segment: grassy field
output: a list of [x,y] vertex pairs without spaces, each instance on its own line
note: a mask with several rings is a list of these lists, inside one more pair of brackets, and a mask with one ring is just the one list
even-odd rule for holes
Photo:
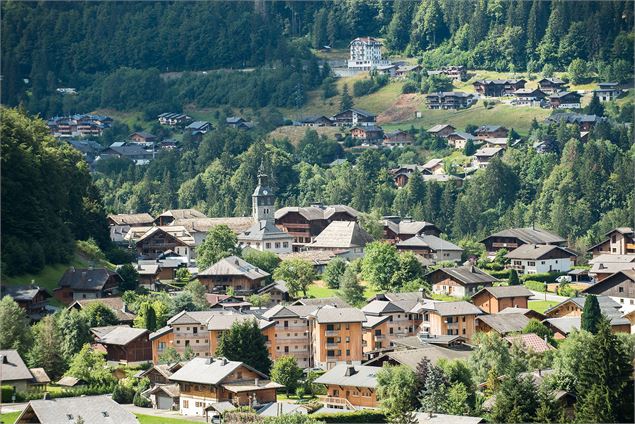
[[135,414],[140,424],[178,424],[195,423],[199,423],[202,421],[194,421],[185,419],[160,417],[140,414]]
[[0,414],[0,422],[3,424],[13,424],[20,414],[19,410],[18,412],[13,412]]
[[85,267],[90,264],[85,260],[76,255],[71,264],[66,264],[48,265],[40,272],[36,274],[27,274],[3,279],[3,284],[12,285],[26,285],[31,284],[31,282],[50,291],[57,287],[58,282],[62,275],[70,266],[81,267]]
[[268,134],[269,139],[282,139],[287,138],[292,144],[297,145],[304,136],[308,129],[314,130],[321,135],[326,135],[329,139],[334,139],[334,134],[342,131],[342,129],[338,127],[310,127],[290,126],[277,127],[276,129]]
[[529,309],[531,309],[538,312],[543,313],[548,309],[558,304],[560,302],[552,301],[548,301],[543,300],[539,301],[529,301],[528,304]]
[[[308,288],[307,293],[308,297],[313,298],[322,298],[338,296],[336,289],[332,289],[327,287],[323,281],[318,280]],[[368,299],[374,296],[378,291],[368,285],[364,282],[360,283],[365,286],[364,297]]]

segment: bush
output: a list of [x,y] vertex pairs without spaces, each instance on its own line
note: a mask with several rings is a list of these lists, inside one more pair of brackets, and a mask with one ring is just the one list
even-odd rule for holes
[[152,406],[151,401],[142,395],[140,391],[137,391],[134,395],[132,403],[136,406],[139,407],[148,408]]
[[545,290],[545,284],[542,282],[532,280],[528,280],[524,282],[524,285],[527,289],[535,291],[544,292]]
[[106,257],[108,261],[116,265],[122,265],[128,263],[134,262],[136,259],[136,255],[131,251],[116,247],[111,249],[106,252]]
[[500,270],[493,270],[487,269],[487,273],[494,277],[498,279],[508,279],[509,277],[510,272],[508,269]]
[[411,81],[406,81],[402,87],[402,94],[416,93],[418,90],[417,84],[415,82]]
[[387,423],[386,418],[383,412],[367,410],[357,410],[357,411],[337,413],[328,413],[323,414],[321,413],[313,414],[310,416],[316,420],[328,423]]
[[570,283],[566,283],[559,285],[557,288],[557,294],[561,296],[570,297],[576,296],[577,295],[577,291],[576,289],[572,287]]
[[112,393],[112,399],[116,402],[120,404],[128,404],[132,403],[135,396],[135,392],[133,388],[129,386],[120,383],[116,385],[116,386]]
[[526,281],[530,280],[537,281],[544,283],[554,283],[559,276],[567,274],[563,273],[553,272],[555,273],[549,273],[527,274],[520,276],[521,281]]

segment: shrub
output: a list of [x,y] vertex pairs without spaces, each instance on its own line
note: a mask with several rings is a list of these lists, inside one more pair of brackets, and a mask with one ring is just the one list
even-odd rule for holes
[[417,84],[415,82],[411,81],[406,81],[402,87],[402,94],[416,93],[418,90]]
[[526,281],[530,280],[537,281],[544,283],[554,283],[559,276],[567,274],[565,273],[559,273],[555,272],[553,273],[546,273],[530,274],[526,274],[520,277],[522,281]]
[[528,280],[524,282],[524,285],[527,289],[535,291],[544,292],[545,290],[545,284],[542,282],[532,280]]
[[135,396],[135,392],[133,388],[129,386],[122,384],[117,384],[114,389],[112,393],[112,399],[116,402],[122,404],[128,404],[132,403]]
[[323,414],[321,413],[313,414],[310,416],[316,420],[328,423],[383,423],[387,422],[384,412],[365,410],[356,410],[358,411],[335,413],[328,413]]
[[501,279],[508,279],[509,277],[510,272],[508,269],[498,270],[489,270],[488,268],[487,273],[496,278]]
[[144,396],[142,395],[140,391],[137,391],[134,395],[132,403],[136,406],[139,407],[148,408],[152,406],[151,401]]

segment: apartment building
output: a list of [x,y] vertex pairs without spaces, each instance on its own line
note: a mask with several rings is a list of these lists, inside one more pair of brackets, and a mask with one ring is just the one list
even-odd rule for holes
[[387,348],[391,346],[394,339],[416,335],[420,321],[417,314],[410,312],[419,303],[415,297],[411,299],[397,300],[394,301],[374,299],[362,308],[362,312],[366,315],[366,322],[363,323],[363,352],[365,353],[379,350]]
[[347,307],[341,308],[323,306],[308,315],[310,338],[311,337],[313,365],[325,369],[330,369],[339,363],[348,362],[356,365],[360,365],[363,357],[362,336],[363,332],[362,325],[366,320],[365,314],[359,309]]
[[481,310],[470,302],[465,301],[447,302],[425,300],[412,309],[421,316],[420,332],[427,336],[458,335],[470,340],[476,332],[476,327],[475,323],[476,317],[483,314]]
[[311,339],[309,333],[309,326],[308,315],[318,308],[312,305],[291,305],[287,306],[277,305],[263,313],[264,318],[274,323],[274,332],[275,348],[271,352],[271,359],[275,360],[283,356],[293,356],[301,368],[307,368],[312,366],[311,355]]

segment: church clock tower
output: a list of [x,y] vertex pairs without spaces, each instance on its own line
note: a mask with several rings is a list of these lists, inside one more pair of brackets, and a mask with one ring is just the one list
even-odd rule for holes
[[274,217],[274,204],[275,198],[268,184],[268,176],[264,172],[264,165],[261,163],[258,173],[258,185],[252,195],[252,216],[255,221],[273,221]]

